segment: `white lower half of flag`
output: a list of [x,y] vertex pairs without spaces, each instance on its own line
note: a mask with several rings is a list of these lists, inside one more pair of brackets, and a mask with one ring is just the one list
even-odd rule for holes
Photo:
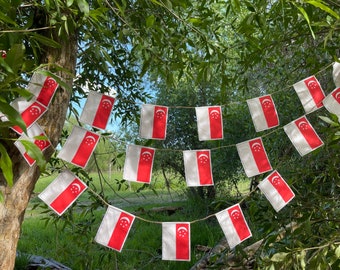
[[140,128],[140,137],[148,139],[164,140],[166,136],[168,111],[168,108],[164,106],[153,105],[149,104],[143,104],[141,109]]
[[258,132],[269,129],[275,127],[279,125],[279,121],[278,116],[275,105],[272,98],[271,99],[271,95],[267,95],[267,96],[260,97],[247,100],[247,102],[249,109],[254,125],[256,132]]
[[340,87],[334,90],[328,95],[326,97],[323,102],[323,103],[325,107],[329,112],[337,115],[340,116]]
[[324,99],[325,95],[322,89],[320,84],[316,78],[315,76],[311,76],[294,84],[293,86],[297,94],[306,113],[309,113],[318,109],[322,107],[323,106],[322,101]]
[[335,62],[334,61],[332,74],[334,83],[337,88],[340,87],[340,64],[339,62]]
[[72,131],[70,135],[67,139],[63,147],[59,153],[58,153],[57,157],[75,165],[80,167],[85,168],[99,140],[100,136],[97,134],[77,126],[74,126]]
[[221,106],[205,106],[203,107],[196,107],[195,109],[197,121],[198,134],[199,138],[200,141],[211,140],[218,140],[223,139],[223,126],[222,113]]
[[65,170],[58,175],[56,179],[51,182],[44,191],[37,196],[43,201],[53,210],[59,215],[62,215],[72,204],[87,188],[86,184],[83,182],[71,172],[67,170]]
[[214,184],[213,181],[212,171],[211,160],[210,150],[187,150],[183,152],[184,163],[185,171],[185,175],[187,186],[209,186]]
[[287,135],[301,156],[303,156],[322,146],[324,144],[320,138],[305,116],[302,117],[284,126],[284,130]]
[[263,145],[261,137],[240,143],[236,145],[238,153],[244,169],[247,176],[250,177],[267,172],[272,170],[270,163]]
[[95,241],[100,244],[115,250],[121,252],[127,237],[134,221],[135,216],[122,210],[112,206],[108,206],[107,210],[95,237]]
[[171,260],[186,261],[190,261],[191,257],[190,228],[190,223],[184,222],[186,223],[180,222],[163,222],[162,225],[162,260]]
[[150,184],[151,179],[152,171],[155,149],[151,148],[144,147],[136,145],[128,145],[126,152],[126,157],[124,165],[123,175],[123,179],[130,181],[141,182]]
[[259,183],[258,187],[264,194],[275,210],[278,212],[293,199],[295,195],[288,185],[277,171],[272,172],[272,173]]
[[218,221],[223,231],[229,245],[230,249],[234,248],[235,246],[239,244],[243,241],[251,237],[252,235],[243,214],[239,204],[237,204],[231,207],[230,207],[215,214]]
[[93,91],[89,91],[88,97],[79,120],[83,123],[87,124],[100,129],[106,129],[107,124],[109,120],[114,103],[115,99],[112,97]]

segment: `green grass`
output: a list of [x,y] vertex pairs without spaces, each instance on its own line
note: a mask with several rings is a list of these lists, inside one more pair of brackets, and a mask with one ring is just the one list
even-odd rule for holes
[[[88,205],[90,192],[84,192],[77,201],[78,206],[84,205],[87,211],[82,211],[77,207],[71,207],[61,218],[51,219],[50,215],[57,217],[34,195],[26,213],[18,246],[18,250],[24,253],[38,255],[56,260],[74,269],[80,270],[105,269],[188,269],[205,254],[195,248],[198,245],[213,247],[223,236],[222,230],[214,217],[207,220],[196,222],[191,225],[191,262],[181,262],[161,261],[161,255],[162,239],[161,224],[155,224],[136,219],[121,253],[113,251],[94,242],[94,238],[106,209],[102,207],[96,209],[92,215]],[[191,221],[199,219],[214,212],[204,201],[197,201],[184,195],[186,190],[181,183],[172,182],[171,197],[161,181],[155,180],[153,185],[154,191],[149,188],[136,192],[142,185],[137,183],[131,185],[131,189],[127,188],[118,189],[115,181],[121,181],[121,173],[115,173],[111,178],[113,189],[103,184],[105,194],[110,204],[143,218],[155,221]],[[170,216],[166,213],[157,213],[148,211],[157,206],[180,206],[181,210]],[[38,181],[34,191],[35,195],[45,189],[49,183],[55,179],[56,175],[42,178]],[[98,176],[94,174],[91,181],[91,187],[100,190],[101,184]],[[247,182],[243,181],[239,186],[240,191],[247,186]],[[105,174],[106,179],[110,178]]]

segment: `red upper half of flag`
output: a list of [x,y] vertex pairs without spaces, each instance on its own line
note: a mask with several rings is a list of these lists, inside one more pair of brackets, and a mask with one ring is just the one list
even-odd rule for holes
[[322,145],[323,143],[318,136],[311,125],[310,124],[306,117],[304,116],[294,121],[295,124],[307,142],[312,149],[314,149]]
[[259,138],[248,141],[254,159],[257,167],[260,173],[265,172],[271,170],[271,166],[267,156],[261,139]]
[[208,110],[209,119],[210,127],[210,133],[211,139],[218,139],[223,138],[223,127],[222,118],[221,107],[219,106],[215,106],[213,107],[209,107]]
[[152,137],[158,139],[165,139],[166,135],[167,115],[168,108],[164,106],[156,106],[158,105],[154,106],[154,110],[153,127]]
[[315,103],[317,108],[319,108],[323,106],[322,101],[325,97],[325,96],[321,87],[318,81],[315,76],[312,76],[304,80],[304,82],[312,97]]
[[261,105],[264,115],[268,128],[274,127],[278,125],[279,123],[278,117],[274,103],[270,94],[265,96],[259,97],[259,101]]

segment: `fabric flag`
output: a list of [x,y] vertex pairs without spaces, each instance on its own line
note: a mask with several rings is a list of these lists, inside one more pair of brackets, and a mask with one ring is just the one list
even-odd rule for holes
[[187,150],[183,152],[185,172],[185,175],[187,186],[206,186],[213,185],[213,179],[212,172],[211,159],[210,150]]
[[275,210],[278,212],[295,197],[295,195],[289,186],[282,177],[277,171],[274,171],[262,181],[260,182],[258,186],[260,189],[264,194]]
[[190,234],[190,223],[186,222],[181,223],[179,222],[162,222],[162,260],[170,260],[187,261],[191,260]]
[[223,139],[223,126],[221,106],[207,106],[203,107],[197,107],[195,108],[197,120],[198,132],[199,139],[200,141],[211,140],[216,140]]
[[95,241],[100,244],[115,250],[121,252],[122,249],[131,228],[135,218],[135,216],[117,208],[109,205],[95,237]]
[[164,106],[160,106],[148,104],[143,104],[141,109],[140,132],[140,137],[148,139],[155,139],[164,140],[166,136],[167,123],[168,113],[168,108]]
[[284,126],[284,130],[291,141],[301,156],[303,156],[322,146],[323,142],[322,141],[308,120],[305,116],[304,116]]
[[331,113],[338,115],[339,119],[340,117],[340,87],[334,90],[328,95],[326,97],[323,102],[324,105],[327,110]]
[[[37,124],[33,124],[29,129],[27,129],[27,136],[23,133],[14,144],[15,144],[18,149],[25,159],[30,166],[31,166],[37,161],[31,157],[27,152],[24,146],[21,142],[21,140],[28,140],[32,142],[39,147],[40,150],[43,151],[48,148],[51,144],[49,140],[46,138],[46,134],[44,132],[41,127]],[[36,137],[45,137],[45,138],[34,138]]]
[[[18,98],[12,102],[11,105],[14,108],[20,113],[22,118],[25,123],[27,128],[31,127],[42,115],[46,112],[47,108],[39,102],[33,99],[29,101],[26,100],[22,98]],[[12,129],[21,135],[24,131],[18,126],[13,126]]]
[[306,113],[309,113],[323,106],[322,102],[325,97],[325,95],[322,89],[320,84],[315,76],[311,76],[294,84],[293,86],[303,106]]
[[259,137],[254,139],[237,144],[236,147],[244,169],[247,176],[250,177],[267,172],[272,170],[272,168],[263,145],[262,139]]
[[94,91],[90,91],[88,95],[86,103],[80,117],[80,122],[87,124],[100,129],[106,129],[107,124],[114,104],[115,99],[112,97]]
[[87,188],[86,184],[83,182],[70,171],[69,170],[65,170],[58,175],[46,188],[46,189],[37,196],[43,201],[53,210],[59,215],[62,215],[72,204]]
[[250,112],[256,131],[257,132],[258,132],[269,129],[275,127],[279,125],[279,120],[275,105],[271,95],[268,95],[264,96],[247,100],[247,102]]
[[57,156],[57,157],[75,165],[80,167],[85,168],[99,140],[100,136],[97,134],[77,126],[74,126],[72,131],[70,135],[67,139],[63,147]]
[[252,235],[239,204],[233,206],[219,212],[215,215],[223,231],[228,243],[230,249],[234,248],[235,246],[239,244],[243,241],[251,237]]
[[151,148],[144,147],[136,145],[128,145],[126,153],[126,157],[124,166],[123,175],[123,179],[130,181],[141,182],[150,184],[151,178],[155,149]]
[[334,62],[333,67],[333,73],[332,71],[333,79],[334,83],[337,88],[339,88],[340,86],[340,63],[338,62]]
[[58,83],[52,78],[48,76],[43,75],[36,72],[37,73],[34,73],[28,85],[28,90],[35,96],[37,101],[44,105],[46,107],[48,107],[58,87]]

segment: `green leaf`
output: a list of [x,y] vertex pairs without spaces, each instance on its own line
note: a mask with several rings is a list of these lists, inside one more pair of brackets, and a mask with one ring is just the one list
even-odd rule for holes
[[338,15],[335,11],[334,11],[324,4],[323,3],[322,1],[317,1],[309,0],[311,1],[306,1],[306,3],[310,4],[323,10],[331,15],[337,19],[340,19],[339,13]]
[[315,35],[312,29],[309,17],[307,13],[303,7],[296,5],[298,4],[293,3],[295,6],[300,12],[304,17],[307,22],[308,25],[312,35],[315,40]]
[[88,16],[89,14],[89,5],[87,1],[85,0],[77,0],[77,3],[80,10],[85,16]]
[[335,254],[337,258],[340,258],[340,244],[335,250]]
[[149,28],[153,26],[155,21],[155,16],[153,15],[151,15],[147,17],[146,20],[146,26]]
[[325,116],[319,116],[320,119],[329,124],[332,126],[338,126],[340,125],[329,118]]
[[10,187],[13,186],[13,173],[12,162],[5,147],[1,144],[0,145],[0,151],[1,155],[0,160],[0,167],[7,183]]
[[44,45],[55,48],[59,48],[61,47],[60,44],[52,39],[46,37],[36,33],[30,33],[31,36],[39,42]]
[[44,171],[46,167],[46,160],[42,152],[38,146],[31,141],[27,140],[19,140],[25,148],[25,151],[26,149],[28,155],[35,160],[36,160],[37,165],[39,166],[41,171]]
[[3,203],[4,201],[4,197],[2,192],[0,189],[0,203]]
[[8,120],[10,121],[12,126],[16,125],[20,127],[25,133],[26,131],[26,125],[21,116],[14,108],[7,103],[2,101],[0,101],[0,111],[7,116]]
[[270,260],[274,262],[280,262],[284,261],[288,254],[289,253],[284,252],[281,252],[274,254],[271,258]]

